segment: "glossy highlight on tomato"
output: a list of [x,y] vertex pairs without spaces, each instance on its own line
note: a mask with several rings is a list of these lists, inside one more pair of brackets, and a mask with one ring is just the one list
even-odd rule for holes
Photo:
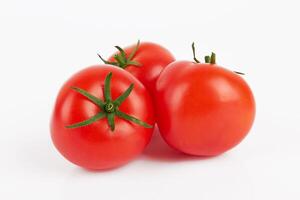
[[71,77],[62,87],[57,97],[51,123],[51,135],[54,145],[63,156],[73,163],[82,167],[92,169],[106,169],[120,166],[127,163],[141,153],[149,142],[153,133],[154,115],[154,111],[151,97],[143,84],[129,73],[117,67],[108,65],[95,65],[82,70]]

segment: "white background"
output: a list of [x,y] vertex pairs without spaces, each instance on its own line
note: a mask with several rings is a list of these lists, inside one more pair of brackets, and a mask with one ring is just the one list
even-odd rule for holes
[[[300,63],[299,59],[300,53],[299,3],[295,0],[275,1],[260,0],[198,1],[166,1],[158,0],[96,1],[54,0],[50,1],[34,0],[0,0],[0,85],[1,89],[0,110],[0,199],[41,199],[45,200],[64,199],[118,199],[122,200],[191,199],[226,199],[230,200],[267,199],[300,199]],[[213,51],[217,53],[217,62],[225,67],[246,73],[245,78],[255,94],[257,105],[257,114],[254,126],[248,136],[240,145],[223,155],[209,159],[193,158],[174,152],[163,143],[156,132],[152,142],[143,154],[136,160],[118,169],[97,172],[84,170],[68,162],[56,151],[51,142],[49,130],[49,121],[56,95],[61,85],[74,73],[84,67],[101,62],[95,54],[101,52],[106,58],[114,51],[113,45],[123,46],[135,43],[138,39],[157,42],[171,50],[177,59],[192,59],[191,42],[195,41],[197,45],[197,54],[201,57]]]

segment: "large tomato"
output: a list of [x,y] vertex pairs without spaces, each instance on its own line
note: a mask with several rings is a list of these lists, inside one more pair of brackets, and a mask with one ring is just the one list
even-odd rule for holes
[[129,73],[117,67],[106,65],[98,65],[84,69],[73,76],[64,84],[59,93],[56,102],[51,123],[51,135],[54,144],[61,154],[70,161],[85,168],[96,169],[103,169],[115,167],[126,163],[142,152],[145,147],[149,142],[151,138],[153,130],[154,118],[152,101],[150,96],[144,85]]
[[156,81],[160,74],[163,69],[169,64],[175,60],[172,54],[165,48],[160,45],[154,43],[148,42],[141,42],[143,43],[138,42],[136,45],[132,45],[123,49],[117,46],[115,47],[120,51],[115,53],[106,61],[100,57],[105,63],[115,65],[120,67],[124,69],[132,74],[142,82],[150,92],[152,94],[154,94]]
[[236,73],[219,66],[215,65],[215,56],[213,53],[211,57],[206,57],[206,63],[200,63],[195,62],[185,61],[178,61],[171,64],[161,73],[156,85],[156,99],[157,121],[160,132],[165,141],[172,147],[185,153],[195,155],[210,156],[220,154],[230,149],[239,143],[246,135],[250,129],[254,120],[255,114],[255,103],[253,95],[249,87],[242,77]]

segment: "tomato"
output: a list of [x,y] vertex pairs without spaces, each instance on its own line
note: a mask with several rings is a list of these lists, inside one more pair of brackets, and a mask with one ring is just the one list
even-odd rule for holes
[[220,154],[236,146],[248,133],[253,123],[255,115],[255,103],[253,95],[250,88],[242,77],[236,73],[215,64],[215,55],[205,57],[206,63],[201,63],[186,61],[176,61],[167,66],[157,81],[156,88],[156,101],[157,121],[160,132],[165,141],[172,147],[187,154],[203,156],[211,156]]
[[151,138],[153,131],[154,118],[152,100],[146,88],[134,77],[129,73],[117,67],[106,65],[96,65],[85,69],[72,76],[62,87],[58,95],[55,106],[51,122],[51,134],[54,145],[63,156],[74,164],[91,169],[104,169],[116,167],[125,164],[141,153],[149,142]]
[[175,60],[172,54],[165,48],[157,44],[149,42],[141,42],[143,43],[138,42],[137,45],[130,46],[123,49],[117,46],[115,47],[120,51],[114,54],[106,61],[100,57],[104,62],[108,64],[112,64],[120,67],[124,69],[132,74],[141,81],[150,92],[152,94],[154,94],[156,81],[160,74],[163,69],[169,64]]

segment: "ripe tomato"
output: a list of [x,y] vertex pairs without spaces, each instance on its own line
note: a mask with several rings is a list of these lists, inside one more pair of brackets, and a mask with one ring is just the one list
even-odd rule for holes
[[51,123],[51,134],[53,142],[56,147],[61,154],[70,161],[85,168],[96,169],[105,169],[119,166],[126,163],[142,152],[145,147],[150,141],[153,131],[154,118],[152,100],[146,88],[134,77],[129,73],[117,67],[106,65],[97,65],[85,69],[77,73],[73,76],[64,84],[59,93],[56,102]]
[[100,57],[105,63],[115,65],[120,67],[128,71],[141,81],[146,87],[150,92],[152,94],[154,94],[156,81],[159,76],[161,72],[167,65],[175,60],[172,54],[165,48],[157,44],[148,42],[144,42],[140,43],[139,42],[135,45],[130,46],[123,49],[117,46],[115,47],[120,51],[114,54],[106,61]]
[[230,149],[239,143],[246,135],[250,129],[254,120],[255,114],[255,103],[253,95],[249,87],[242,77],[233,72],[215,64],[215,56],[213,53],[211,57],[205,57],[206,63],[201,63],[185,61],[178,61],[171,64],[161,73],[156,85],[156,99],[157,121],[160,132],[165,141],[172,147],[185,153],[194,155],[209,156],[220,154]]

